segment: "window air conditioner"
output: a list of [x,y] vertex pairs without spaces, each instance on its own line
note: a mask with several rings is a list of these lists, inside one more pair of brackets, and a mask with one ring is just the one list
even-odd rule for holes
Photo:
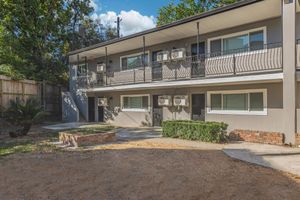
[[176,97],[175,95],[173,101],[174,105],[174,106],[178,106],[187,107],[189,106],[189,100],[188,96],[184,95],[177,95]]
[[97,64],[97,72],[105,72],[106,68],[105,64]]
[[158,105],[161,106],[172,106],[172,97],[170,96],[159,96],[158,99]]
[[169,61],[169,51],[164,51],[157,53],[157,62],[164,62]]
[[173,60],[177,60],[184,59],[185,57],[185,55],[186,53],[184,48],[179,48],[181,49],[173,49],[171,53],[171,59]]
[[103,107],[108,106],[108,103],[107,98],[98,98],[98,106],[102,106]]

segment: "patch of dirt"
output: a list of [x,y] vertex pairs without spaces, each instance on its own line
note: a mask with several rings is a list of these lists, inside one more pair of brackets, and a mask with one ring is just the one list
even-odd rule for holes
[[234,160],[226,156],[220,151],[186,148],[181,146],[157,144],[145,141],[137,141],[121,144],[104,145],[93,151],[75,152],[63,152],[40,154],[16,154],[0,159],[0,199],[65,199],[114,200],[125,199],[184,200],[209,199],[213,200],[226,199],[232,200],[237,199],[249,200],[256,199],[299,199],[300,193],[300,183],[298,178],[274,170]]

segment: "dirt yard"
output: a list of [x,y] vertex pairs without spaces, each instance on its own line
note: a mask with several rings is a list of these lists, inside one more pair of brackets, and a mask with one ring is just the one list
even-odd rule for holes
[[281,199],[300,199],[300,184],[297,178],[277,171],[245,163],[231,159],[219,151],[194,149],[177,146],[168,146],[161,144],[153,144],[143,141],[134,141],[136,142],[103,146],[93,151],[41,153],[19,153],[0,158],[0,199],[6,200],[19,199],[36,199],[40,200],[47,199],[61,199],[66,200],[81,199],[96,200],[150,199],[177,200],[216,199],[241,199],[245,200],[250,199]]

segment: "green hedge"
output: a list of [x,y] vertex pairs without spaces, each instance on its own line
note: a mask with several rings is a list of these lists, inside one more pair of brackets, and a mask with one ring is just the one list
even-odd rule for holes
[[178,138],[192,140],[197,140],[205,142],[212,142],[217,143],[224,142],[226,139],[226,133],[228,125],[224,123],[214,122],[190,121],[192,120],[186,121],[188,120],[178,120],[174,121],[164,121],[162,124],[163,132],[163,136],[166,137]]

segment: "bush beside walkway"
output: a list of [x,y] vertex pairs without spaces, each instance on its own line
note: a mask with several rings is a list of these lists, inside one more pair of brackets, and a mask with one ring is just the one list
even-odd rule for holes
[[163,132],[163,136],[166,137],[185,139],[192,140],[198,140],[204,142],[209,142],[220,143],[226,141],[226,133],[228,125],[224,123],[214,122],[193,121],[177,120],[175,121],[164,121],[162,124]]

